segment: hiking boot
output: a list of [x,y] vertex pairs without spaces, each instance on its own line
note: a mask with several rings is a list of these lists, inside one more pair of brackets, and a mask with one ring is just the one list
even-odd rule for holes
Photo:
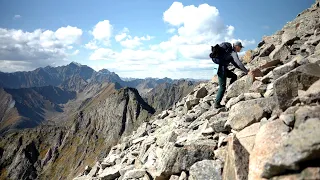
[[224,107],[224,105],[219,104],[221,103],[217,104],[215,102],[214,107],[214,108],[218,109]]

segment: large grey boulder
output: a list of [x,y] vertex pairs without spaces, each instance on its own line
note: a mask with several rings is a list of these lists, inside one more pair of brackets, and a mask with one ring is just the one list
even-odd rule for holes
[[256,122],[259,122],[262,118],[268,114],[271,115],[272,111],[276,107],[276,103],[273,98],[258,98],[260,99],[256,99],[245,101],[240,102],[233,106],[232,107],[229,113],[229,117],[227,122],[226,125],[230,125],[232,129],[237,130],[241,130],[246,127]]
[[277,67],[273,70],[273,75],[274,79],[277,79],[290,71],[296,68],[297,66],[297,65],[296,61],[292,61],[290,62],[285,64],[281,66]]
[[309,119],[304,123],[299,126],[299,128],[293,130],[289,135],[289,136],[277,150],[277,151],[273,152],[271,158],[265,163],[262,176],[265,178],[269,178],[274,176],[279,175],[289,170],[293,170],[295,171],[300,170],[303,164],[305,164],[309,161],[316,160],[314,159],[320,158],[320,130],[319,132],[320,124],[320,118],[312,118],[314,119]]
[[158,176],[161,177],[169,177],[172,175],[180,173],[183,171],[189,171],[191,166],[196,162],[199,161],[208,159],[212,159],[214,156],[214,152],[215,146],[211,146],[205,143],[193,145],[194,144],[186,145],[182,146],[184,147],[177,147],[172,143],[168,142],[165,146],[164,145],[163,152],[159,158],[158,156],[157,163],[157,168],[156,166]]
[[190,180],[222,180],[222,173],[221,175],[222,169],[222,162],[218,160],[205,160],[197,162],[191,166],[189,173],[190,174],[189,177]]
[[247,75],[243,77],[236,81],[232,84],[231,84],[227,90],[226,97],[226,99],[229,99],[233,97],[237,97],[241,94],[244,93],[249,92],[249,90],[254,80],[252,76],[251,75]]
[[285,61],[289,55],[290,53],[290,51],[286,45],[280,45],[276,47],[275,50],[274,49],[270,55],[269,54],[270,59],[274,60],[278,60]]
[[291,45],[295,42],[293,41],[299,40],[299,36],[298,38],[296,31],[293,29],[289,29],[285,31],[282,35],[282,44],[289,45]]
[[284,109],[285,109],[291,106],[294,101],[294,98],[298,97],[298,90],[306,90],[315,82],[319,79],[320,79],[320,66],[317,64],[310,63],[310,64],[303,65],[288,73],[282,76],[275,81],[273,86],[274,90],[274,95],[276,98],[278,102],[279,108]]

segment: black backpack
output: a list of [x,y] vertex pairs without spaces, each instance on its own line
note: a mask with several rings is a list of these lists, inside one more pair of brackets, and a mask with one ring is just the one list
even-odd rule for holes
[[224,62],[226,56],[231,54],[232,50],[232,46],[231,43],[225,42],[224,42],[219,45],[219,44],[214,45],[216,46],[211,46],[211,53],[209,55],[213,62],[220,65],[220,64],[224,64],[228,62]]

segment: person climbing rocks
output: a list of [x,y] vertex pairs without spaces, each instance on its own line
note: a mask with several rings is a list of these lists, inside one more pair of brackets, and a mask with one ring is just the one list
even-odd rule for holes
[[239,58],[237,53],[240,52],[243,47],[241,42],[237,41],[232,46],[232,44],[228,42],[224,42],[215,46],[211,46],[212,53],[211,51],[210,57],[214,63],[219,64],[218,73],[217,71],[219,85],[219,89],[217,93],[215,102],[214,107],[217,108],[225,107],[220,104],[226,90],[226,84],[227,78],[231,78],[230,83],[231,84],[235,81],[237,80],[237,75],[235,74],[227,68],[230,63],[232,63],[235,67],[240,69],[246,73],[247,75],[249,72],[242,63]]

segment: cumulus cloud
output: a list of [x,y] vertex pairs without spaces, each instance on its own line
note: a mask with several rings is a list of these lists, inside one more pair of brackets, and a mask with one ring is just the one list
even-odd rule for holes
[[93,36],[93,40],[92,40],[86,44],[85,43],[85,48],[90,49],[98,49],[99,46],[110,46],[110,39],[112,36],[113,30],[113,26],[111,25],[109,20],[104,20],[99,22],[95,25],[90,33]]
[[128,34],[127,38],[121,41],[120,42],[120,43],[123,47],[132,49],[140,46],[143,45],[142,41],[148,41],[152,39],[154,37],[148,36],[150,35],[140,37],[134,36],[136,37],[132,37],[129,35]]
[[19,70],[32,69],[40,66],[60,64],[67,60],[68,55],[68,51],[73,48],[72,44],[73,45],[78,43],[82,35],[82,30],[76,27],[69,26],[65,27],[61,27],[55,31],[47,30],[37,29],[32,32],[25,32],[21,30],[11,29],[6,29],[0,28],[0,60],[2,65],[10,66],[12,67],[7,69],[0,66],[0,71]]
[[255,44],[255,40],[240,39],[234,37],[235,27],[229,24],[224,23],[218,9],[205,3],[198,6],[191,5],[186,6],[179,2],[174,2],[163,14],[163,22],[169,26],[167,32],[172,36],[165,41],[147,46],[143,46],[143,41],[151,40],[154,37],[146,36],[141,37],[135,36],[131,36],[128,29],[123,30],[115,36],[115,40],[121,44],[124,49],[119,51],[115,51],[110,48],[100,48],[95,50],[90,56],[89,60],[106,60],[105,65],[97,68],[106,68],[111,69],[125,76],[130,71],[132,75],[152,74],[153,77],[167,75],[174,77],[192,76],[212,78],[215,65],[208,56],[210,52],[210,46],[216,44],[226,41],[233,43],[239,40],[245,46],[251,45]]

